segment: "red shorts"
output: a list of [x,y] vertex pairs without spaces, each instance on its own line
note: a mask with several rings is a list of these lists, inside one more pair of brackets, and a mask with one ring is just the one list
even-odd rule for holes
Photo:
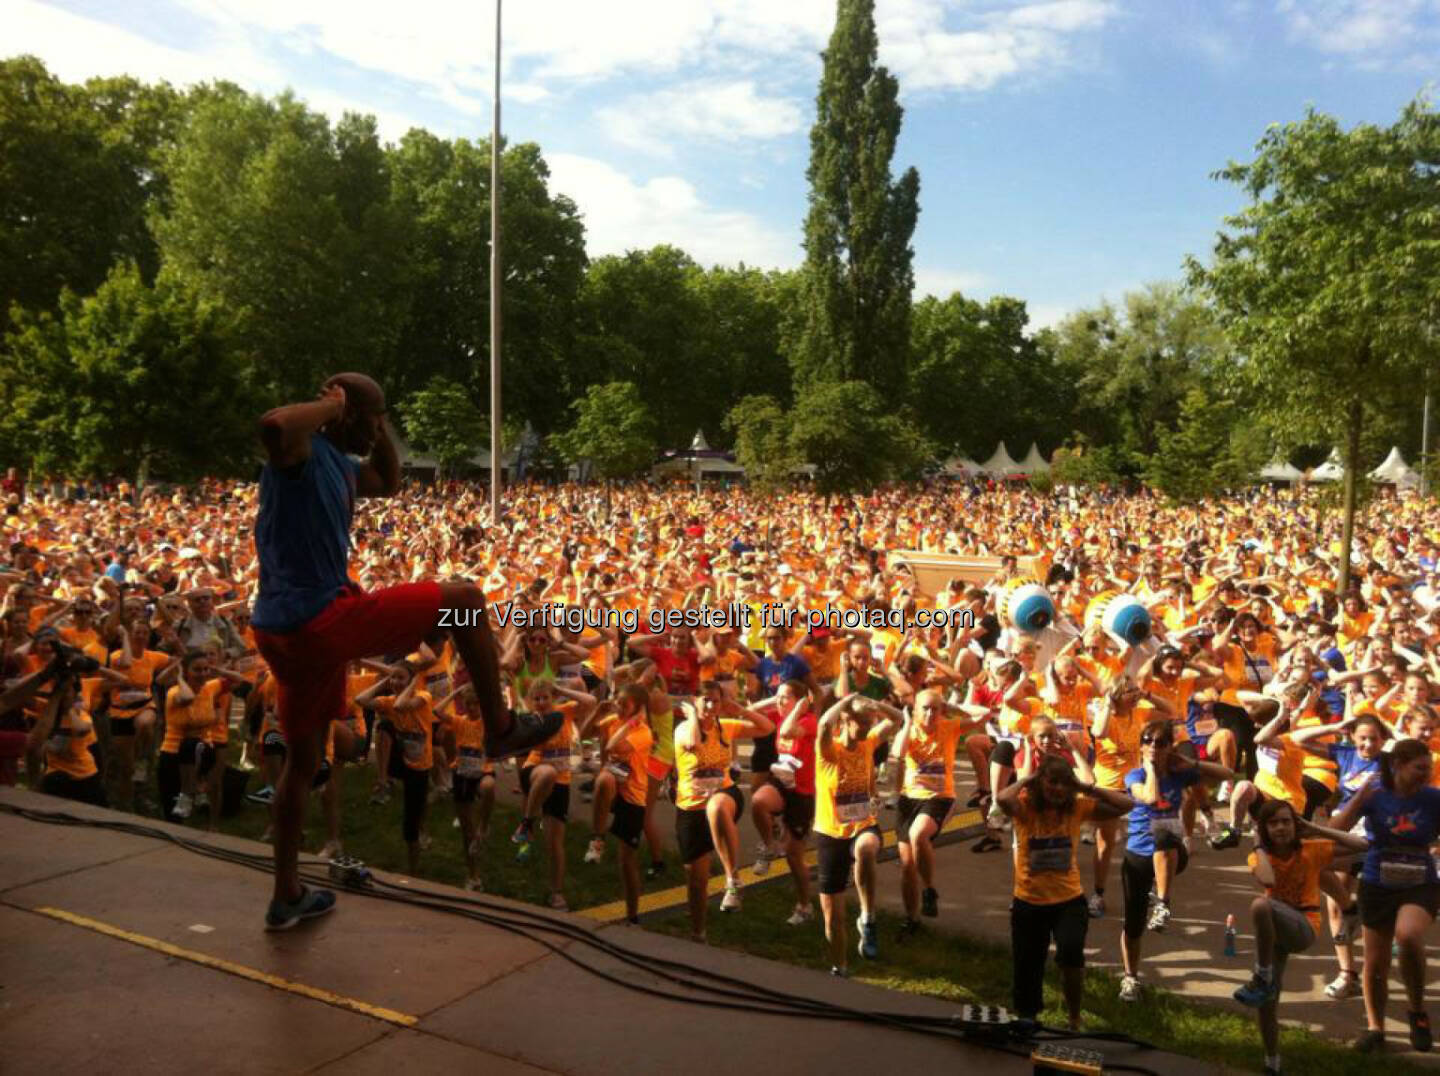
[[440,584],[430,581],[403,585],[367,593],[352,585],[315,617],[291,633],[274,633],[256,629],[254,634],[257,647],[277,681],[277,718],[286,738],[292,742],[323,729],[333,720],[343,719],[347,711],[346,678],[349,661],[412,650],[439,623],[442,595]]

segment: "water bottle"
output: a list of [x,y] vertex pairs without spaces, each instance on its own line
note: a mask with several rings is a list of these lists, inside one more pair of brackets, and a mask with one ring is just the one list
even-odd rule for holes
[[1234,957],[1236,953],[1236,935],[1235,918],[1233,914],[1228,914],[1226,918],[1223,955],[1227,957]]

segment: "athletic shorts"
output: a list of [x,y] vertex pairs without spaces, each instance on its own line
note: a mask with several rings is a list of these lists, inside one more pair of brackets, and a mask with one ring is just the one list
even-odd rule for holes
[[277,718],[287,738],[317,733],[328,721],[342,719],[347,710],[346,681],[348,662],[378,654],[409,653],[439,622],[442,599],[440,584],[429,581],[397,586],[367,593],[352,584],[315,617],[294,631],[280,633],[254,629],[256,645],[277,681]]
[[1305,792],[1305,808],[1302,816],[1306,821],[1310,821],[1318,809],[1329,803],[1334,793],[1320,781],[1308,775],[1303,775],[1302,780],[1302,786]]
[[[682,861],[687,865],[714,851],[713,839],[705,807],[691,809],[677,808],[675,834]],[[735,803],[737,821],[742,816],[744,808],[744,801],[739,789],[733,785],[715,795],[728,795]]]
[[812,828],[815,814],[815,796],[801,793],[772,781],[779,790],[783,801],[782,821],[786,829],[796,840],[803,841],[807,838]]
[[111,737],[133,737],[136,733],[135,721],[139,711],[129,711],[123,715],[118,715],[112,711],[109,717],[109,730]]
[[[567,822],[570,803],[570,785],[556,780],[542,806],[542,813],[562,823]],[[519,774],[522,792],[528,799],[534,766],[522,767]]]
[[195,765],[197,775],[202,778],[206,777],[213,768],[217,757],[216,752],[213,746],[196,738],[187,738],[182,741],[177,753],[179,760],[183,763]]
[[846,891],[855,859],[855,846],[861,837],[873,833],[883,846],[883,840],[878,826],[871,826],[850,838],[835,838],[822,833],[816,833],[817,868],[819,893],[832,896]]
[[898,800],[896,834],[897,842],[901,844],[910,844],[910,830],[915,820],[922,815],[931,818],[936,822],[937,831],[943,826],[954,805],[954,797],[934,797],[923,799],[913,799],[902,795]]
[[779,760],[776,734],[772,733],[766,736],[754,738],[753,748],[750,760],[750,773],[768,774],[772,765]]
[[645,813],[644,807],[617,797],[611,804],[612,820],[609,832],[624,844],[633,849],[638,849],[643,832]]
[[1440,905],[1440,885],[1428,884],[1400,889],[1390,889],[1361,879],[1358,894],[1362,925],[1368,928],[1380,930],[1393,930],[1400,907],[1414,905],[1422,908],[1434,920]]

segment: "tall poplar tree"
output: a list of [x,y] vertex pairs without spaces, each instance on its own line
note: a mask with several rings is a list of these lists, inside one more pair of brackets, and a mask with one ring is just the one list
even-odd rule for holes
[[902,119],[897,80],[878,62],[873,0],[838,0],[835,28],[824,54],[815,123],[811,131],[810,192],[804,239],[803,326],[791,357],[797,390],[818,382],[865,381],[890,399],[897,399],[905,384],[909,350],[911,297],[914,284],[911,241],[918,213],[919,176],[913,166],[894,182],[889,169]]

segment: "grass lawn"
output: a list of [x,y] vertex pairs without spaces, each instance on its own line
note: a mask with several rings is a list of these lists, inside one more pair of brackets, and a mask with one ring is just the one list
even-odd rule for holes
[[[1119,1001],[1117,977],[1091,970],[1085,986],[1084,1028],[1090,1031],[1123,1033],[1169,1051],[1242,1070],[1259,1071],[1264,1065],[1254,1017],[1157,991],[1138,1005]],[[850,953],[850,977],[870,984],[957,1002],[1010,1006],[1011,962],[1007,947],[930,927],[908,942],[898,941],[899,919],[884,912],[880,917],[880,960],[870,963]],[[727,916],[712,902],[707,931],[711,944],[824,971],[830,964],[820,922],[794,929],[784,923],[793,905],[793,892],[787,881],[747,888],[742,912]],[[1312,1076],[1370,1073],[1383,1066],[1390,1073],[1418,1073],[1432,1071],[1395,1057],[1361,1057],[1344,1044],[1298,1029],[1282,1030],[1281,1048],[1285,1071]],[[682,908],[646,919],[646,927],[678,937],[689,937],[689,919]],[[1058,978],[1051,964],[1042,1022],[1063,1027],[1065,1019]],[[850,896],[851,914],[857,913],[853,891]],[[856,944],[852,919],[850,945]]]
[[[1138,1006],[1119,1002],[1117,978],[1095,970],[1086,977],[1085,1026],[1088,1030],[1124,1033],[1166,1050],[1242,1070],[1259,1071],[1262,1061],[1256,1025],[1247,1014],[1158,992]],[[881,959],[871,964],[852,954],[850,972],[858,981],[961,1003],[1010,1005],[1010,951],[993,943],[929,927],[907,944],[897,941],[899,920],[882,912],[880,928]],[[791,929],[784,922],[793,905],[793,891],[785,878],[746,889],[742,913],[723,915],[712,900],[707,932],[713,944],[780,961],[825,970],[829,965],[820,924]],[[401,838],[401,805],[398,789],[386,806],[369,805],[371,769],[343,768],[342,818],[346,852],[383,871],[406,872],[406,850]],[[499,801],[493,813],[482,875],[487,893],[542,905],[549,896],[549,866],[542,838],[528,864],[516,864],[509,836],[519,821],[516,808]],[[572,910],[613,901],[621,894],[613,840],[601,865],[581,862],[589,835],[589,804],[578,795],[578,778],[565,839],[568,866],[564,892]],[[1381,1066],[1394,1074],[1431,1071],[1397,1057],[1361,1058],[1343,1044],[1296,1028],[1282,1032],[1282,1053],[1287,1071],[1316,1076],[1369,1073]],[[465,881],[465,865],[452,801],[444,796],[430,804],[426,828],[434,843],[421,857],[421,878],[458,886]],[[268,822],[266,809],[248,802],[236,817],[221,821],[222,832],[258,840]],[[684,906],[646,918],[645,927],[682,938],[690,935]],[[1045,1023],[1064,1024],[1058,982],[1052,967],[1046,990]],[[319,797],[313,801],[304,849],[315,852],[325,843]],[[683,882],[670,846],[666,876],[646,889],[669,888]],[[511,771],[501,770],[500,782],[514,781]],[[259,773],[251,775],[251,791],[261,784]]]

